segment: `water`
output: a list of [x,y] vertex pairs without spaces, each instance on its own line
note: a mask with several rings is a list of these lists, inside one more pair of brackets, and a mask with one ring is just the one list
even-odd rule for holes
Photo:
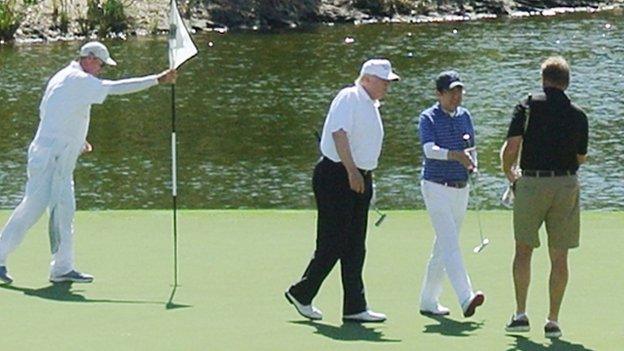
[[[574,14],[559,17],[438,24],[390,24],[324,27],[274,33],[212,33],[195,37],[201,54],[182,68],[177,86],[179,203],[182,208],[314,208],[310,177],[318,153],[313,131],[321,128],[330,100],[341,87],[355,80],[360,63],[372,56],[388,57],[404,80],[394,86],[381,107],[386,134],[380,166],[375,174],[380,208],[423,208],[419,184],[421,153],[413,122],[420,112],[434,103],[433,79],[442,69],[457,68],[467,85],[464,104],[474,115],[480,159],[479,197],[484,208],[500,208],[499,197],[506,183],[498,167],[498,151],[504,139],[513,106],[529,92],[539,90],[539,63],[550,54],[561,54],[570,61],[573,71],[569,96],[587,111],[590,122],[590,161],[581,170],[582,206],[586,209],[624,209],[624,119],[622,115],[624,21],[620,13]],[[170,207],[170,88],[158,87],[142,93],[109,98],[104,105],[93,107],[90,138],[95,152],[81,158],[76,173],[76,195],[79,209],[164,208]],[[56,43],[0,48],[0,207],[13,208],[24,194],[26,148],[37,127],[39,101],[47,79],[73,57],[80,43]],[[165,38],[107,42],[119,66],[104,71],[104,78],[119,78],[159,71],[167,67]]]

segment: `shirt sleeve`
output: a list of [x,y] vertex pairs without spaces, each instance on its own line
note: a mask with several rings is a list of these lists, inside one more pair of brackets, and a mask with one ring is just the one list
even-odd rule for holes
[[426,158],[430,159],[443,160],[448,160],[448,154],[449,150],[438,146],[433,142],[428,142],[423,145],[423,150]]
[[421,143],[423,146],[428,143],[435,143],[435,136],[433,122],[428,115],[423,113],[419,119],[418,129]]
[[588,151],[588,121],[587,116],[582,111],[580,117],[579,140],[577,152],[578,155],[586,155]]
[[513,112],[512,118],[507,134],[507,138],[524,135],[524,126],[526,118],[527,110],[527,106],[525,103],[521,103],[516,105]]
[[106,80],[102,81],[104,86],[108,88],[109,94],[114,95],[121,95],[128,94],[144,90],[149,88],[158,84],[157,75],[144,76],[146,77],[133,78],[118,80]]
[[333,133],[341,129],[349,134],[353,130],[354,120],[354,108],[356,103],[354,94],[350,94],[347,90],[343,90],[333,100],[327,116],[327,130],[329,133]]
[[85,74],[82,78],[78,78],[81,82],[81,93],[83,98],[87,103],[92,104],[99,104],[103,103],[109,93],[109,89],[103,83],[104,81],[99,79],[96,77],[91,75]]

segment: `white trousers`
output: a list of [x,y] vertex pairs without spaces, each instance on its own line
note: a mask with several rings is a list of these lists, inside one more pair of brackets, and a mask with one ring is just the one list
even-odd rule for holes
[[73,222],[75,211],[75,201],[73,183],[73,172],[80,150],[76,142],[68,142],[56,139],[36,138],[30,145],[28,153],[28,178],[23,199],[13,212],[5,226],[0,234],[0,265],[5,266],[8,255],[19,246],[28,230],[39,220],[47,207],[50,215],[49,224],[49,234],[52,257],[50,273],[52,277],[62,275],[74,269],[73,226]]
[[469,190],[468,186],[462,189],[454,188],[423,180],[421,186],[423,196],[435,233],[435,238],[431,255],[428,263],[421,293],[421,309],[434,310],[439,302],[439,298],[442,291],[442,284],[446,272],[458,299],[459,304],[463,307],[466,301],[472,298],[472,286],[464,265],[459,243],[460,228],[467,209]]

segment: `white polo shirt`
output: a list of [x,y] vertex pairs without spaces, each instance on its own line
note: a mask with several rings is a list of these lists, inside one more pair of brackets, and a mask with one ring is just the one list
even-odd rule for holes
[[358,168],[366,170],[374,170],[377,166],[381,151],[384,132],[381,117],[379,111],[379,101],[371,99],[365,89],[360,84],[342,89],[333,100],[326,118],[321,139],[321,151],[324,156],[335,162],[341,161],[336,149],[332,134],[341,129],[345,131],[348,138],[353,159]]
[[36,137],[43,137],[60,138],[74,143],[78,146],[82,146],[86,138],[89,126],[91,104],[102,104],[108,94],[109,88],[103,84],[103,81],[94,76],[83,71],[78,61],[72,61],[69,65],[58,72],[50,79],[40,105],[40,122]]

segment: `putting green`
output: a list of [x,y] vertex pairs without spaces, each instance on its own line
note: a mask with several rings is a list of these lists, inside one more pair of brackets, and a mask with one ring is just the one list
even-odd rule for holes
[[[462,232],[464,258],[475,287],[486,292],[486,302],[473,318],[464,319],[450,286],[446,284],[441,301],[453,310],[450,318],[436,320],[418,315],[418,298],[422,277],[432,241],[432,230],[425,211],[389,211],[387,220],[379,227],[370,226],[365,274],[368,301],[372,308],[388,314],[389,320],[381,325],[342,325],[341,320],[341,288],[337,266],[328,278],[314,302],[326,316],[320,323],[305,322],[284,299],[283,292],[304,270],[314,247],[315,211],[182,211],[179,215],[180,284],[168,309],[167,304],[172,292],[172,248],[170,211],[149,211],[79,212],[76,221],[77,267],[96,276],[93,284],[51,286],[47,281],[49,253],[46,230],[47,218],[42,219],[28,234],[24,242],[9,259],[8,267],[15,280],[13,286],[0,286],[2,350],[374,350],[619,350],[622,344],[624,272],[620,266],[624,243],[621,239],[624,212],[583,212],[581,248],[571,252],[571,275],[560,318],[564,335],[560,341],[553,343],[543,337],[543,325],[548,303],[547,287],[548,267],[547,251],[543,246],[534,254],[533,275],[528,304],[533,330],[520,337],[505,335],[503,328],[514,308],[510,263],[513,249],[510,212],[496,211],[481,213],[484,231],[491,243],[481,254],[472,254],[472,248],[480,242],[475,213],[468,213]],[[3,224],[10,212],[2,211],[0,220]]]

